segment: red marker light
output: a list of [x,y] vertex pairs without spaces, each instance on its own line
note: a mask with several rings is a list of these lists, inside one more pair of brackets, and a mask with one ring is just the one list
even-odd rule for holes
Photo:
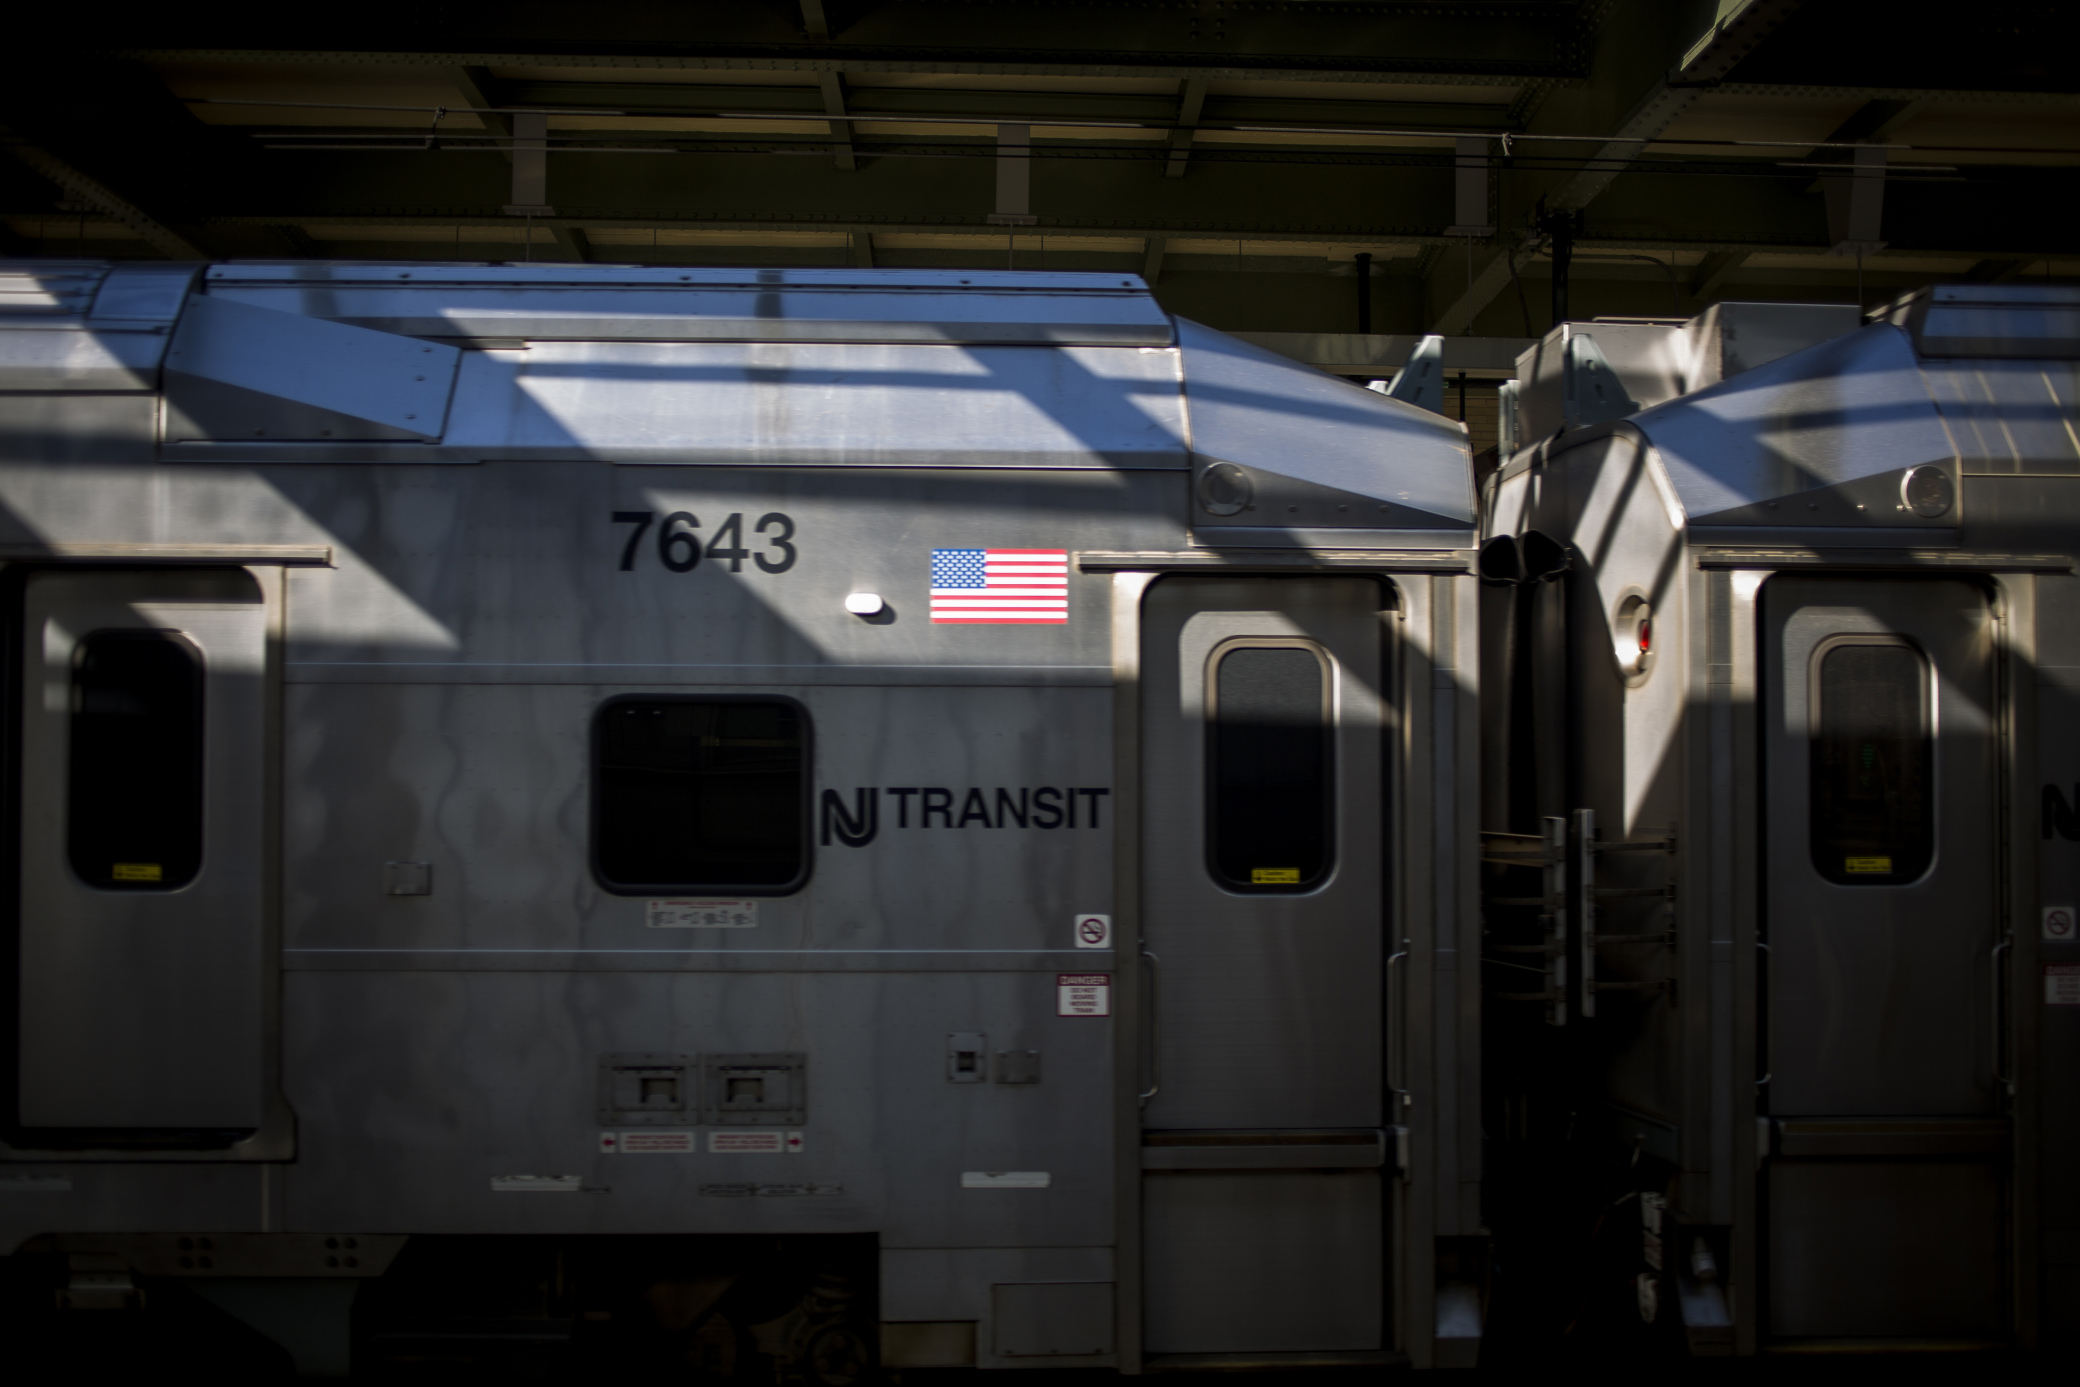
[[1640,651],[1645,653],[1651,650],[1652,638],[1651,620],[1642,620],[1638,626],[1637,644]]

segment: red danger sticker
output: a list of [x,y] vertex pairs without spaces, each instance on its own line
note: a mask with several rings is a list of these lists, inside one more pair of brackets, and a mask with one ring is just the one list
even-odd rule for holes
[[2066,964],[2052,964],[2044,967],[2045,1004],[2052,1006],[2080,1006],[2080,965]]
[[1088,974],[1057,974],[1057,1015],[1064,1017],[1103,1017],[1111,1015],[1111,995],[1112,975],[1100,973]]
[[710,1132],[706,1149],[712,1154],[797,1154],[803,1150],[803,1133],[796,1131],[758,1131],[725,1129]]
[[695,1150],[694,1133],[685,1131],[652,1131],[627,1131],[621,1134],[620,1151],[625,1154],[691,1153]]

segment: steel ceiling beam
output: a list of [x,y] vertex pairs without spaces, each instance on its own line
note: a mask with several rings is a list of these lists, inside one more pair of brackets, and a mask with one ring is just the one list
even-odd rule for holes
[[1997,283],[2009,281],[2022,273],[2033,261],[2026,259],[2001,257],[1982,259],[1971,265],[1963,276],[1969,283]]
[[[502,140],[510,140],[513,135],[512,117],[489,109],[506,103],[497,99],[500,93],[487,67],[458,65],[445,68],[445,76],[463,104],[474,109],[476,117],[490,134]],[[509,148],[501,151],[509,162],[512,156]]]
[[1870,101],[1885,100],[1923,100],[1944,102],[2064,106],[2080,105],[2080,91],[2012,91],[1966,88],[1867,86],[1823,86],[1744,81],[1723,83],[1711,88],[1715,94],[1740,97],[1791,98]]
[[823,0],[799,0],[802,20],[805,37],[813,43],[827,43],[831,37],[831,31]]
[[209,255],[200,245],[66,160],[34,144],[22,143],[10,147],[17,158],[76,200],[95,208],[101,215],[120,224],[166,256],[175,259],[209,259]]
[[[1645,146],[1695,103],[1701,91],[1724,76],[1797,8],[1798,0],[1743,0],[1722,5],[1713,26],[1688,44],[1677,62],[1650,84],[1596,152],[1596,162],[1545,193],[1542,204],[1556,214],[1578,213],[1603,193],[1627,166],[1644,152]],[[1470,331],[1475,316],[1495,299],[1534,256],[1529,246],[1503,246],[1437,317],[1433,331],[1448,334]]]
[[1715,251],[1706,254],[1692,271],[1686,290],[1687,297],[1697,300],[1710,299],[1735,271],[1747,261],[1751,253],[1746,251]]
[[[832,148],[836,167],[847,172],[855,171],[858,166],[853,140],[853,125],[848,121],[840,120],[832,122]],[[845,92],[840,75],[834,72],[819,73],[819,88],[824,114],[835,117],[844,117],[848,114]],[[805,0],[805,12],[807,5],[813,0]]]
[[[1515,87],[1531,81],[1575,83],[1587,76],[1574,44],[1545,30],[1527,33],[1522,55],[1501,61],[1471,55],[1421,59],[1408,47],[1384,44],[1376,55],[1364,55],[1357,44],[1329,43],[1320,55],[1243,51],[1232,45],[1197,51],[1155,51],[1125,57],[1118,46],[1022,50],[1006,45],[946,45],[911,53],[835,44],[802,44],[771,53],[678,51],[616,52],[593,36],[564,50],[421,50],[386,48],[139,46],[108,50],[96,57],[161,65],[201,64],[307,67],[440,65],[509,68],[597,68],[602,70],[815,72],[1185,79],[1196,75],[1221,80],[1281,80]],[[1507,26],[1481,28],[1492,35]]]
[[550,227],[554,242],[561,253],[571,262],[586,263],[595,258],[584,228],[558,223]]
[[1176,178],[1184,175],[1190,155],[1189,151],[1195,132],[1193,128],[1199,123],[1205,105],[1209,84],[1205,78],[1188,78],[1180,86],[1177,110],[1175,116],[1176,126],[1167,137],[1171,153],[1165,168],[1166,177]]

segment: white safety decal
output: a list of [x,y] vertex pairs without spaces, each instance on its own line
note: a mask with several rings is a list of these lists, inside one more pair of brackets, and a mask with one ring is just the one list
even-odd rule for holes
[[1074,944],[1078,949],[1107,949],[1112,947],[1112,931],[1111,916],[1104,914],[1082,914],[1076,916],[1074,922]]
[[2072,905],[2060,906],[2047,906],[2042,908],[2042,936],[2044,940],[2062,942],[2076,939],[2075,924],[2076,912]]
[[549,1175],[515,1174],[491,1177],[490,1185],[492,1192],[521,1193],[577,1193],[582,1191],[582,1177],[577,1175]]
[[1000,1172],[968,1171],[961,1174],[961,1187],[965,1189],[1006,1188],[1028,1189],[1047,1188],[1050,1183],[1050,1174],[1044,1171],[1006,1171]]
[[1057,1015],[1064,1017],[1103,1017],[1111,1015],[1111,991],[1112,975],[1100,973],[1087,974],[1057,974]]
[[2080,1006],[2080,965],[2070,964],[2045,965],[2044,975],[2045,989],[2045,1004],[2053,1006]]
[[646,922],[649,928],[752,928],[757,926],[758,901],[754,899],[651,899],[646,902]]
[[[603,1151],[614,1150],[624,1154],[643,1154],[692,1153],[697,1150],[694,1133],[690,1131],[647,1130],[604,1135],[601,1144]],[[610,1149],[608,1141],[616,1141]]]
[[802,1131],[744,1130],[725,1130],[710,1131],[706,1150],[712,1154],[796,1154],[803,1150],[804,1140]]

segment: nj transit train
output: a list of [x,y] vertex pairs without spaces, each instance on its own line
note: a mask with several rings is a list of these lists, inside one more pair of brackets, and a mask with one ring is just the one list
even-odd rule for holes
[[1723,304],[1690,323],[1565,323],[1519,361],[1515,423],[1527,440],[1485,484],[1483,654],[1491,1181],[1587,1145],[1573,1226],[1603,1228],[1596,1265],[1635,1279],[1639,1309],[1697,1352],[2051,1345],[2080,1338],[2080,1221],[2065,1189],[2080,1161],[2080,702],[2080,288],[2006,285],[1942,287],[1912,295],[1867,323],[1853,307]]
[[1521,361],[1508,448],[1479,511],[1460,427],[1163,314],[1133,277],[423,265],[70,265],[18,266],[0,335],[7,658],[11,966],[0,1241],[76,1314],[199,1296],[264,1330],[314,1374],[508,1343],[629,1353],[747,1380],[845,1384],[881,1367],[1467,1365],[1494,1336],[1609,1312],[1691,1353],[2043,1343],[2075,1331],[2071,1219],[2044,1175],[2075,1163],[2076,861],[2073,579],[2080,295],[2043,287],[1936,290],[1868,324],[1850,307],[1723,304],[1697,321],[1565,324]]
[[17,263],[0,283],[0,551],[5,587],[7,1009],[0,1241],[72,1315],[199,1296],[264,1331],[313,1375],[488,1343],[606,1345],[754,1380],[845,1384],[883,1367],[1472,1363],[1482,1328],[1477,615],[1473,476],[1462,426],[1166,315],[1133,276],[535,266]]

